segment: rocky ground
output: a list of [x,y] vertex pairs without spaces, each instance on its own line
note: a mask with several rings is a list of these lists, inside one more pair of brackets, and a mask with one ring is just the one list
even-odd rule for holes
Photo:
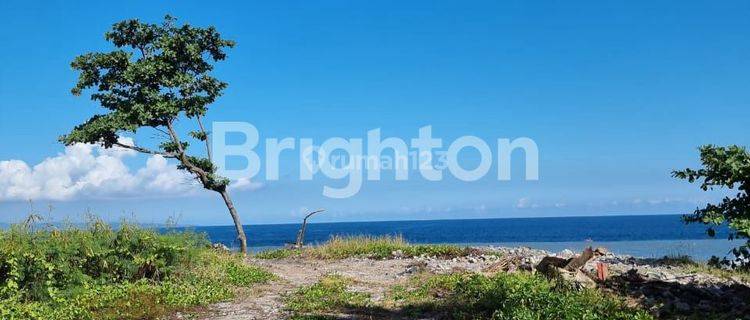
[[[353,290],[370,293],[373,302],[378,302],[391,287],[404,283],[413,275],[422,271],[434,273],[469,272],[491,273],[496,272],[516,272],[520,270],[535,271],[537,266],[544,258],[549,256],[567,259],[578,255],[573,252],[550,253],[540,250],[524,248],[483,247],[474,254],[464,257],[449,259],[442,259],[430,257],[402,257],[401,252],[393,252],[392,258],[379,260],[363,258],[351,258],[340,260],[318,260],[294,258],[269,260],[249,259],[248,263],[263,266],[278,276],[276,281],[249,290],[234,301],[213,305],[199,314],[198,319],[283,319],[291,316],[284,308],[283,297],[300,287],[313,284],[326,274],[338,274],[356,280]],[[629,303],[640,305],[660,318],[711,318],[716,315],[727,319],[750,318],[750,284],[746,279],[726,273],[705,272],[692,267],[670,265],[664,261],[639,259],[633,257],[616,255],[603,250],[579,269],[590,279],[597,279],[597,264],[606,263],[607,273],[605,281],[594,281],[580,284],[584,286],[591,285],[627,297]],[[358,318],[353,315],[338,315],[342,318]]]

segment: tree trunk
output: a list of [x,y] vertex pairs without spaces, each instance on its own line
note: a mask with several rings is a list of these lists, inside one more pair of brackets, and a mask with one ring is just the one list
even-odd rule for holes
[[247,255],[247,242],[243,227],[238,214],[229,195],[226,190],[224,190],[219,192],[222,196],[232,218],[236,229],[237,235],[237,239],[239,240],[240,244],[241,253],[245,256]]

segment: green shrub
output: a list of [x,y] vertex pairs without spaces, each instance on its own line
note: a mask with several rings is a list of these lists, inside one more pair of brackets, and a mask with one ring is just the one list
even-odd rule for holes
[[390,298],[408,312],[415,314],[426,312],[439,312],[448,314],[451,318],[460,319],[651,319],[650,315],[641,310],[629,308],[619,299],[594,290],[579,291],[556,285],[539,276],[522,273],[509,274],[500,273],[492,276],[487,276],[476,274],[454,274],[416,277],[408,287],[398,286],[391,291]]
[[240,263],[230,263],[225,266],[225,273],[229,283],[235,286],[245,287],[253,284],[266,282],[274,277],[273,275],[261,268]]
[[297,313],[322,312],[334,311],[340,309],[362,307],[366,306],[369,300],[369,295],[365,293],[349,291],[348,286],[353,282],[349,279],[338,275],[327,275],[322,278],[316,283],[310,286],[301,288],[286,298],[286,305],[288,309]]
[[205,236],[192,233],[162,233],[127,224],[114,228],[100,221],[95,221],[85,228],[45,229],[35,230],[26,225],[16,225],[0,233],[0,319],[154,319],[177,309],[182,309],[232,298],[235,287],[242,287],[269,280],[273,276],[265,270],[247,265],[238,256],[209,249],[209,243]]

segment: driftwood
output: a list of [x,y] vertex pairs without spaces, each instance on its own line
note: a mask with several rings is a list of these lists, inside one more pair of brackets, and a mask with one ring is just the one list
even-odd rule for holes
[[587,247],[580,255],[567,259],[550,256],[544,257],[537,266],[536,269],[541,273],[546,274],[550,267],[561,268],[570,271],[575,271],[581,268],[589,261],[595,257],[606,254],[606,248],[600,248],[594,249]]
[[536,269],[539,273],[546,275],[550,274],[551,271],[556,268],[565,268],[566,264],[567,264],[569,259],[565,259],[557,257],[551,256],[546,256],[537,264]]
[[594,257],[594,250],[590,247],[584,249],[581,254],[568,260],[568,261],[564,268],[569,271],[574,271],[582,267],[590,260]]
[[595,257],[606,254],[606,249],[602,248],[598,248],[594,251],[591,247],[587,247],[580,255],[567,259],[549,256],[543,258],[536,267],[536,270],[549,278],[561,278],[565,281],[574,283],[578,287],[592,287],[596,285],[592,278],[580,270],[589,261]]
[[294,248],[302,248],[304,245],[304,240],[306,228],[307,221],[312,215],[325,211],[324,209],[320,209],[309,213],[305,217],[299,231],[298,230],[296,241],[294,245]]

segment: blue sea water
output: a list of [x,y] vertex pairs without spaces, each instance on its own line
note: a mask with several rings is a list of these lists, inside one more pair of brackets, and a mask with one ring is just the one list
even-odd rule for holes
[[[715,240],[708,237],[705,231],[705,226],[698,224],[685,225],[678,215],[639,215],[628,216],[522,218],[447,220],[320,223],[307,224],[306,243],[321,243],[335,235],[400,235],[412,243],[443,243],[477,245],[525,246],[553,251],[559,251],[564,249],[579,250],[586,246],[604,246],[617,253],[645,257],[660,257],[666,255],[690,255],[697,259],[706,259],[713,255],[722,256],[739,243],[726,240],[727,230],[719,227]],[[294,242],[300,224],[245,225],[250,247],[255,251],[278,247]],[[197,231],[206,233],[211,240],[232,247],[236,247],[234,226],[206,226],[191,228]]]

